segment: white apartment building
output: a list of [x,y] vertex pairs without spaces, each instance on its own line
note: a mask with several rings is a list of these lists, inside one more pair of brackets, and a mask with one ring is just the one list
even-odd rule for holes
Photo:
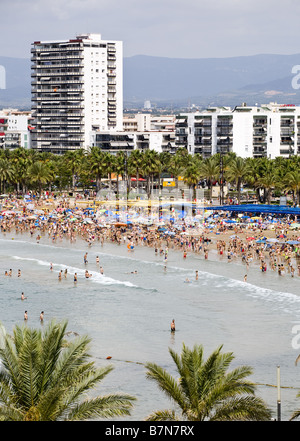
[[176,140],[176,148],[185,147],[191,154],[198,153],[206,157],[220,152],[224,153],[233,152],[242,157],[267,157],[273,159],[278,156],[287,157],[300,154],[300,106],[272,103],[261,106],[249,106],[243,104],[232,109],[228,107],[212,107],[202,112],[181,114],[177,116],[175,128]]
[[31,113],[26,111],[20,111],[16,109],[2,109],[0,112],[0,148],[7,149],[22,147],[26,148],[30,148],[30,133],[29,129],[31,122]]
[[32,148],[57,153],[62,153],[70,149],[89,148],[91,132],[95,130],[108,131],[122,130],[123,126],[123,43],[119,41],[110,41],[102,40],[100,34],[78,35],[75,39],[54,41],[35,41],[31,50],[32,70],[32,112],[34,129],[32,133]]
[[140,113],[133,115],[124,115],[123,118],[123,130],[126,131],[130,132],[134,131],[150,131],[151,129],[151,118],[152,118],[151,114],[147,114]]
[[100,148],[101,150],[116,154],[121,151],[125,151],[130,152],[136,149],[143,151],[148,150],[153,150],[159,153],[164,152],[173,152],[175,148],[175,135],[174,131],[170,132],[166,131],[126,131],[121,132],[109,132],[105,133],[97,132],[93,133],[92,145]]
[[137,149],[142,151],[149,150],[154,150],[160,153],[166,151],[175,152],[175,116],[171,115],[165,115],[164,116],[141,113],[133,115],[124,115],[123,122],[123,131],[109,131],[111,132],[95,131],[92,132],[90,145],[97,146],[101,149],[113,153],[120,151],[130,151]]
[[123,120],[123,130],[126,131],[175,131],[175,115],[155,115],[144,113],[138,113],[133,115],[124,115]]

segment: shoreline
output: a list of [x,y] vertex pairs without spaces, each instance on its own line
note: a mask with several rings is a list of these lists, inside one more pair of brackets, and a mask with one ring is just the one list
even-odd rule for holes
[[[134,250],[129,250],[127,246],[127,240],[118,244],[109,237],[103,241],[95,240],[90,244],[85,237],[78,236],[75,241],[71,242],[67,237],[63,237],[54,241],[48,236],[46,232],[40,234],[36,231],[32,236],[29,231],[15,234],[11,231],[0,235],[3,236],[3,240],[21,240],[24,233],[25,242],[43,246],[54,246],[59,251],[61,245],[67,249],[79,249],[83,254],[87,252],[95,255],[103,253],[105,255],[132,259],[133,263],[132,268],[132,272],[138,269],[139,262],[146,263],[153,263],[158,264],[162,273],[168,271],[168,268],[173,270],[178,267],[189,272],[188,279],[192,282],[196,281],[196,271],[228,278],[228,280],[247,283],[248,287],[250,286],[284,292],[285,290],[282,285],[289,280],[289,287],[288,291],[297,295],[298,283],[300,279],[296,274],[293,279],[287,270],[280,278],[276,271],[269,269],[261,275],[260,261],[257,255],[254,260],[250,262],[248,268],[246,264],[242,259],[240,255],[238,255],[229,260],[226,255],[220,256],[216,245],[220,238],[211,234],[206,237],[212,239],[208,246],[209,250],[207,259],[202,248],[201,252],[188,251],[184,259],[182,249],[170,246],[167,251],[168,255],[167,261],[165,261],[166,243],[161,243],[162,254],[159,252],[155,253],[155,248],[152,246],[145,245],[143,240],[139,240],[134,246]],[[94,268],[96,262],[93,261],[89,271],[94,274],[100,270]],[[40,235],[40,240],[36,242],[36,234]],[[229,233],[225,233],[225,238],[230,239]],[[247,280],[243,279],[247,273]]]
[[[68,266],[68,281],[57,282],[57,274],[61,268],[55,265],[53,276],[46,264],[37,271],[33,264],[30,269],[38,274],[46,274],[46,279],[51,281],[47,289],[34,299],[37,304],[29,309],[29,321],[35,315],[37,324],[40,310],[45,310],[45,321],[52,315],[59,315],[59,308],[69,308],[68,317],[75,330],[87,330],[93,336],[94,352],[99,359],[109,355],[120,364],[129,359],[141,362],[159,357],[168,365],[169,361],[167,350],[168,344],[181,345],[181,338],[188,343],[198,339],[206,343],[206,347],[214,346],[217,341],[231,346],[239,359],[249,358],[255,367],[255,376],[262,383],[271,383],[270,366],[288,359],[292,366],[297,355],[290,348],[290,315],[293,320],[298,319],[299,278],[296,273],[294,279],[287,273],[280,277],[269,266],[266,273],[260,272],[260,260],[257,256],[249,263],[248,282],[242,282],[247,267],[237,246],[237,255],[228,261],[227,257],[228,245],[236,233],[244,244],[248,245],[247,237],[261,236],[261,229],[229,228],[217,234],[220,224],[212,229],[202,228],[203,238],[212,242],[202,242],[202,251],[192,251],[192,236],[178,234],[178,239],[185,238],[188,244],[176,242],[174,236],[161,235],[157,254],[153,241],[144,240],[146,232],[151,238],[154,232],[136,225],[126,232],[118,228],[106,228],[94,234],[94,224],[79,224],[71,241],[71,228],[73,224],[61,217],[59,223],[45,222],[33,228],[35,220],[29,221],[23,231],[16,232],[12,222],[10,232],[0,233],[0,238],[9,241],[24,241],[34,246],[26,248],[18,256],[33,257],[46,260],[57,257],[55,263],[64,262],[68,265],[74,265],[74,270]],[[104,263],[105,276],[114,279],[113,287],[101,281],[95,258],[97,254]],[[97,272],[97,283],[93,284],[93,277],[85,281],[83,273],[85,269],[83,258],[85,251],[89,255],[87,269],[92,273]],[[169,321],[175,316],[178,332],[174,343],[169,340]],[[73,290],[73,272],[77,267],[82,270],[77,288]],[[153,330],[137,337],[137,330],[143,331],[145,322],[150,318]],[[147,397],[152,390],[142,379],[137,381]],[[221,256],[218,251],[217,242],[225,240],[227,246]],[[285,375],[291,375],[283,382],[294,385],[293,375],[286,368]],[[14,267],[14,279],[6,282],[18,284],[16,269],[21,261],[17,261]],[[129,281],[144,289],[136,290],[120,282]],[[146,413],[147,402],[135,411],[138,415]],[[152,278],[156,279],[156,271],[158,276],[155,285],[156,291],[152,291]],[[51,301],[51,292],[56,292],[57,303]],[[85,317],[77,306],[77,302],[85,308]],[[272,336],[272,327],[276,323],[276,340]],[[277,341],[281,341],[281,353],[277,354]],[[199,283],[195,281],[195,270],[199,270]],[[22,249],[22,244],[17,244],[9,250]],[[132,240],[134,245],[133,251],[126,247]],[[117,259],[102,259],[100,253]],[[64,289],[68,295],[69,304],[63,297]],[[207,260],[204,253],[204,243],[208,248]],[[266,352],[271,361],[264,365]],[[194,246],[199,243],[200,236],[195,236]],[[70,256],[70,261],[60,257],[64,254]],[[114,322],[110,320],[112,314],[118,314]],[[85,296],[85,287],[93,295]],[[168,245],[167,262],[163,259]],[[183,257],[185,245],[187,248],[187,257]],[[121,256],[127,259],[122,262],[116,258]],[[192,283],[184,283],[187,275]],[[115,378],[111,377],[111,384],[115,387]],[[123,387],[123,373],[119,383]],[[150,396],[149,407],[154,407]],[[128,376],[137,374],[128,370]],[[264,391],[270,401],[270,392]],[[164,278],[164,265],[168,272]],[[138,270],[137,276],[129,272]],[[19,309],[23,308],[23,303],[19,301]],[[275,238],[275,230],[269,230]],[[119,326],[123,319],[124,329]],[[154,403],[157,392],[153,391]],[[248,338],[252,331],[255,337]],[[114,290],[118,292],[118,296],[112,294]],[[271,237],[266,229],[265,236]],[[185,270],[177,272],[176,267]],[[27,276],[24,267],[24,281]],[[273,315],[267,315],[270,308]],[[282,316],[282,322],[275,322]],[[276,360],[271,359],[275,352]],[[247,319],[252,312],[252,319]],[[210,286],[214,286],[213,294]],[[268,322],[270,316],[273,322]]]
[[24,198],[24,200],[10,199],[5,202],[7,209],[2,209],[0,223],[1,234],[11,233],[16,236],[27,232],[38,243],[45,235],[53,244],[64,239],[71,244],[79,239],[90,249],[96,244],[103,245],[111,242],[126,247],[128,251],[143,247],[152,248],[155,255],[163,258],[163,262],[167,267],[169,252],[181,253],[184,262],[191,254],[200,259],[217,262],[240,263],[245,267],[244,276],[246,280],[249,268],[276,273],[280,276],[300,278],[300,231],[292,229],[292,223],[288,218],[274,219],[274,216],[254,217],[242,221],[241,215],[233,218],[223,213],[202,213],[191,219],[190,215],[181,220],[175,210],[171,213],[173,221],[170,220],[170,211],[158,222],[154,221],[150,224],[145,224],[145,206],[129,210],[125,215],[131,219],[129,224],[119,222],[113,212],[109,210],[109,202],[101,208],[78,209],[71,198],[63,198],[57,201],[48,202],[52,208],[45,208],[46,201],[34,201]]

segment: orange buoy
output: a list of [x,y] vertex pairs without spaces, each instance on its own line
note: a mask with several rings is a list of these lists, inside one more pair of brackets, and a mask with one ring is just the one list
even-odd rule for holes
[[109,356],[107,357],[105,358],[107,359],[111,359],[113,357]]

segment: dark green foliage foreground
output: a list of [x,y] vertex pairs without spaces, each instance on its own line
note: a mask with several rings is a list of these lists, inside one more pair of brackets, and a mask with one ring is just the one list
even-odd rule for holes
[[171,400],[176,406],[180,413],[176,414],[175,410],[168,409],[154,412],[146,420],[151,421],[183,420],[196,421],[234,421],[243,420],[262,421],[271,419],[271,412],[262,400],[254,396],[255,386],[245,378],[252,374],[252,368],[244,366],[228,371],[229,366],[234,358],[233,353],[221,353],[222,345],[216,350],[204,361],[203,347],[196,345],[191,350],[183,344],[181,356],[169,349],[179,375],[177,380],[164,369],[153,363],[146,364],[148,378],[155,381],[159,387]]
[[113,368],[112,365],[97,369],[93,362],[89,361],[88,347],[90,342],[89,338],[85,336],[75,338],[71,341],[66,339],[66,322],[60,323],[51,322],[44,330],[16,326],[12,336],[4,335],[0,350],[1,369],[0,374],[0,421],[61,421],[82,420],[96,418],[108,418],[129,415],[134,397],[124,394],[114,394],[87,399],[86,394],[98,384]]

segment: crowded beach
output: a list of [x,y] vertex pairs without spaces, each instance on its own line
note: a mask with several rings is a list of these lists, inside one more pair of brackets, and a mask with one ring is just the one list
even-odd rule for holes
[[152,247],[155,254],[162,255],[167,266],[168,251],[173,250],[182,253],[182,258],[186,259],[194,253],[206,259],[227,261],[228,263],[241,262],[245,267],[244,281],[247,281],[247,271],[250,266],[256,266],[260,272],[272,271],[280,276],[300,277],[300,225],[297,221],[297,216],[266,213],[257,214],[229,211],[223,211],[202,205],[194,206],[186,201],[149,200],[117,201],[103,201],[87,199],[78,197],[72,198],[64,194],[54,198],[46,194],[41,198],[35,198],[33,194],[29,193],[22,197],[16,197],[12,195],[1,195],[0,227],[2,235],[9,235],[29,234],[38,244],[42,237],[46,237],[53,243],[64,240],[73,242],[81,239],[89,249],[96,242],[102,246],[107,242],[126,246],[131,253],[137,247],[143,246]]

